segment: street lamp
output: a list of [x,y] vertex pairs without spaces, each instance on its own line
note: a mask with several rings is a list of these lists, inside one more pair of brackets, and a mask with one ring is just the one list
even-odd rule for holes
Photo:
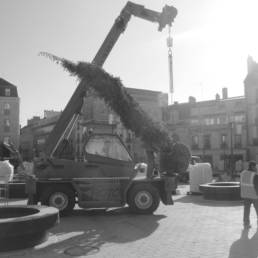
[[232,122],[229,123],[230,131],[230,163],[231,177],[233,177],[234,169],[234,160],[233,145],[233,133],[234,123]]
[[223,161],[223,167],[225,173],[226,170],[226,144],[227,146],[226,138],[226,134],[223,134],[221,140],[221,146],[223,149],[223,159],[224,163]]

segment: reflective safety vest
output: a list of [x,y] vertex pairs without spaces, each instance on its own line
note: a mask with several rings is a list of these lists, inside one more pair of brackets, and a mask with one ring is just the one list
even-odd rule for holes
[[256,174],[255,172],[251,172],[251,171],[246,170],[242,172],[240,176],[241,190],[241,197],[243,198],[254,199],[258,199],[258,197],[255,190],[254,186],[254,182],[253,181]]

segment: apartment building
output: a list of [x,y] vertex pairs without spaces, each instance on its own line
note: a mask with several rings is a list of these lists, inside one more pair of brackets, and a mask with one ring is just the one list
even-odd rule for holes
[[47,138],[49,134],[53,129],[61,113],[61,112],[50,110],[45,110],[44,113],[44,117],[42,118],[38,117],[40,116],[35,116],[27,121],[27,125],[22,128],[21,127],[20,144],[20,149],[24,160],[31,160],[34,156],[39,154],[43,149]]
[[236,162],[240,163],[247,159],[246,143],[247,144],[246,114],[245,97],[238,97],[228,98],[227,93],[227,89],[223,88],[222,98],[220,98],[218,94],[214,100],[196,102],[195,98],[190,97],[188,103],[177,104],[177,103],[168,107],[164,115],[167,127],[171,133],[177,134],[182,142],[190,146],[193,155],[201,156],[203,161],[210,162],[215,170],[226,170],[235,167]]
[[16,86],[2,78],[0,78],[0,141],[7,142],[12,142],[18,149],[19,145],[20,128],[19,121],[19,116],[20,100],[18,95],[18,91]]
[[258,64],[250,57],[248,57],[247,63],[248,71],[247,75],[244,81],[244,89],[246,101],[246,116],[247,136],[247,146],[246,144],[247,150],[248,158],[251,159],[258,161]]
[[227,88],[222,88],[222,96],[216,94],[215,98],[211,100],[197,102],[194,97],[189,97],[188,103],[176,103],[167,107],[164,112],[164,120],[171,133],[175,133],[179,135],[181,141],[191,146],[192,154],[200,156],[205,161],[210,162],[215,170],[221,171],[226,170],[239,171],[243,169],[244,162],[253,159],[258,160],[258,64],[250,57],[248,57],[247,65],[248,69],[247,75],[244,81],[244,96],[234,97],[228,97],[228,92]]

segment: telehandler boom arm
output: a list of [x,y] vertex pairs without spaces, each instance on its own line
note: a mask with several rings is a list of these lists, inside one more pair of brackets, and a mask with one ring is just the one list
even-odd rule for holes
[[[114,24],[105,39],[93,60],[92,63],[97,66],[102,67],[104,63],[118,39],[125,29],[127,24],[130,19],[132,15],[152,22],[157,22],[159,26],[158,29],[160,32],[166,25],[171,26],[173,21],[177,14],[177,9],[172,6],[164,6],[162,12],[158,12],[147,9],[143,6],[128,1],[115,21]],[[47,140],[45,147],[45,155],[48,157],[52,157],[54,154],[57,148],[65,136],[65,135],[69,129],[67,128],[72,128],[77,119],[82,107],[85,94],[85,89],[84,85],[83,80],[77,87],[61,115],[54,128],[50,134]]]
[[115,21],[115,22],[104,41],[96,55],[93,60],[92,63],[97,65],[102,66],[118,39],[120,35],[124,32],[129,21],[132,15],[136,17],[144,19],[151,22],[157,22],[159,25],[158,30],[161,31],[166,25],[171,26],[173,21],[177,14],[177,9],[172,6],[167,6],[167,5],[163,8],[162,12],[158,12],[147,9],[142,5],[139,5],[131,2],[127,2],[127,3]]

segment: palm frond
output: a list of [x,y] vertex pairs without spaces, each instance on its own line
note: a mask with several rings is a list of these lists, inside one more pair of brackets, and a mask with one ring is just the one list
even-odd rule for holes
[[58,57],[58,56],[52,54],[47,52],[40,52],[39,55],[42,56],[46,57],[57,64],[60,65],[73,76],[78,76],[77,71],[77,67],[78,65],[67,59]]
[[160,148],[162,145],[166,145],[170,143],[170,139],[166,130],[152,121],[148,114],[145,112],[126,90],[120,79],[111,75],[99,67],[93,64],[85,62],[80,62],[76,64],[70,61],[45,52],[41,52],[41,55],[46,57],[55,62],[63,66],[70,74],[78,77],[85,86],[92,88],[105,102],[111,108],[118,114],[124,126],[132,131],[143,140],[143,141],[147,147],[154,149]]

